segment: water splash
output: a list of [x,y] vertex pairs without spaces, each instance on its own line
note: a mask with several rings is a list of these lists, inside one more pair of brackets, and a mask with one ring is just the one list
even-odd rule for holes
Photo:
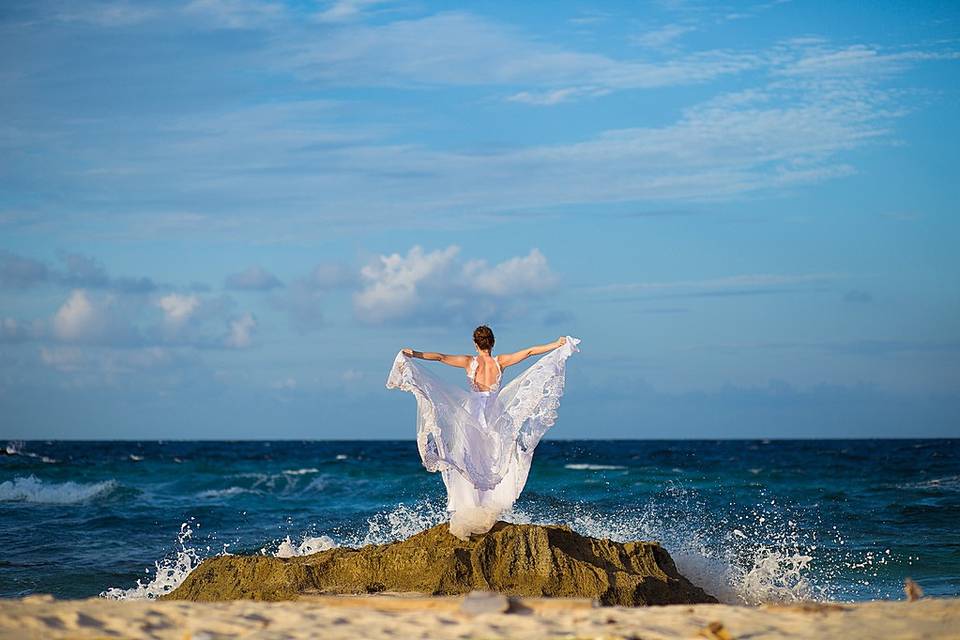
[[761,490],[759,503],[744,507],[730,502],[721,517],[698,492],[669,482],[659,494],[651,497],[645,504],[622,508],[616,516],[599,512],[589,503],[559,504],[550,508],[528,503],[505,515],[504,519],[516,523],[565,524],[583,535],[620,541],[651,540],[660,542],[668,551],[682,574],[724,603],[755,605],[763,603],[838,599],[843,591],[841,575],[859,574],[859,584],[866,587],[882,566],[893,560],[891,553],[860,552],[843,548],[843,539],[835,526],[829,539],[818,540],[819,516],[817,512],[781,504]]
[[391,510],[378,513],[367,521],[367,530],[348,537],[343,541],[346,546],[359,547],[371,544],[382,544],[398,540],[402,540],[444,522],[448,521],[448,514],[445,508],[429,500],[422,500],[409,505],[401,503]]
[[[330,536],[307,536],[300,542],[295,545],[288,535],[280,544],[278,548],[272,555],[279,558],[287,558],[311,555],[316,553],[334,548],[338,545]],[[261,553],[265,553],[265,549],[261,549]]]
[[[137,580],[136,586],[129,589],[110,588],[100,593],[100,597],[118,600],[134,600],[155,599],[176,589],[186,578],[202,561],[199,551],[189,545],[194,532],[191,521],[182,523],[178,536],[176,552],[155,563],[155,570],[153,578],[144,583],[141,578]],[[225,555],[227,544],[222,551]],[[149,568],[145,571],[149,574]]]
[[[816,531],[824,527],[809,526],[816,513],[795,513],[801,508],[781,504],[765,495],[755,504],[743,507],[730,503],[726,516],[717,516],[700,494],[677,484],[670,484],[642,505],[623,508],[615,516],[597,511],[593,504],[557,501],[548,506],[539,500],[528,500],[501,518],[519,524],[565,524],[583,535],[620,541],[658,540],[670,553],[681,573],[724,603],[753,605],[769,602],[836,599],[841,591],[839,576],[859,572],[861,585],[868,585],[881,566],[893,560],[890,552],[858,552],[844,549],[844,540],[835,527],[827,539],[819,540]],[[378,512],[354,531],[332,535],[317,535],[317,531],[304,532],[298,540],[289,536],[262,547],[261,554],[285,558],[308,555],[339,546],[358,547],[401,540],[449,520],[447,510],[438,502],[425,499]],[[155,598],[176,588],[204,560],[200,552],[188,545],[193,530],[184,522],[176,552],[156,564],[155,578],[131,589],[107,589],[101,596],[125,599]],[[807,526],[801,526],[800,514],[806,518]]]

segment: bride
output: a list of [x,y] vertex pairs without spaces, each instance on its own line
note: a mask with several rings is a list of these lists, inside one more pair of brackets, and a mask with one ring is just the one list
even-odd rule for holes
[[[549,343],[498,356],[491,355],[495,339],[490,327],[480,326],[473,333],[477,356],[452,355],[403,349],[397,355],[385,386],[411,392],[417,399],[417,444],[423,465],[429,472],[439,471],[446,486],[451,533],[462,539],[468,539],[471,534],[488,532],[502,513],[510,509],[524,487],[535,448],[543,435],[555,422],[560,398],[563,392],[566,359],[576,351],[579,339],[566,336]],[[413,359],[433,360],[465,370],[470,390],[444,382]],[[548,353],[508,383],[501,388],[502,371],[532,356]]]

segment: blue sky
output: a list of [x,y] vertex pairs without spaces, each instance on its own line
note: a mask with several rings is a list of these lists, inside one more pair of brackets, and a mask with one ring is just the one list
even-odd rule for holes
[[955,3],[684,2],[409,3],[369,0],[275,3],[240,0],[194,0],[187,2],[5,2],[0,14],[0,438],[409,438],[414,430],[414,398],[383,389],[392,358],[401,347],[467,353],[475,324],[491,323],[503,352],[570,334],[582,338],[582,352],[569,362],[567,393],[552,438],[960,436],[960,260],[957,255],[960,148],[960,10]]

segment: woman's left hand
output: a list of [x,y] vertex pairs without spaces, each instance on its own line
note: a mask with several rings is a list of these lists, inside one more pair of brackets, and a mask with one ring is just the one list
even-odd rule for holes
[[413,350],[409,348],[404,348],[402,351],[403,354],[408,357],[413,357]]

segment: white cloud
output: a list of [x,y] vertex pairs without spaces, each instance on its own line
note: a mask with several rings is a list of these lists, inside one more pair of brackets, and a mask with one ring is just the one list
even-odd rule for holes
[[97,337],[103,330],[105,323],[103,311],[94,304],[83,289],[79,289],[71,292],[69,297],[56,312],[53,321],[54,334],[60,339],[66,341],[77,341]]
[[380,256],[377,261],[361,268],[361,276],[365,283],[363,290],[354,296],[355,307],[362,318],[368,321],[377,322],[410,314],[420,300],[420,288],[422,284],[431,284],[430,279],[445,274],[459,251],[459,247],[451,246],[446,249],[425,253],[420,246],[413,246],[404,257],[397,253],[387,256]]
[[481,260],[469,262],[464,267],[464,273],[470,286],[477,291],[494,296],[522,295],[528,293],[539,293],[550,289],[557,284],[557,276],[551,272],[544,255],[534,247],[527,256],[511,258],[492,267],[488,267],[485,261]]
[[95,345],[94,344],[131,348],[142,344],[143,340],[139,330],[134,321],[142,303],[138,297],[130,300],[111,294],[92,295],[86,289],[74,289],[48,322],[34,321],[30,332],[24,327],[23,336],[35,339],[53,339],[60,342]]
[[231,321],[229,325],[229,333],[226,339],[225,344],[229,347],[237,349],[241,349],[249,347],[252,343],[252,336],[257,326],[257,322],[253,314],[248,312],[237,318]]
[[236,303],[227,296],[204,297],[194,294],[171,293],[156,299],[156,304],[163,312],[163,324],[155,328],[151,335],[158,344],[193,347],[202,349],[245,348],[251,344],[253,332],[257,325],[254,316],[248,312],[238,317],[231,314]]
[[557,278],[551,271],[544,255],[535,248],[526,256],[511,258],[490,267],[485,260],[474,260],[463,263],[458,262],[459,247],[455,246],[426,253],[418,246],[413,246],[405,256],[398,254],[382,256],[361,270],[364,286],[354,297],[355,312],[362,321],[376,323],[391,320],[428,319],[433,321],[463,317],[486,317],[523,302],[523,296],[542,294],[556,285]]
[[171,293],[161,297],[157,300],[157,304],[163,311],[165,320],[171,327],[176,328],[185,324],[200,305],[200,298],[195,295],[188,295],[176,293]]

